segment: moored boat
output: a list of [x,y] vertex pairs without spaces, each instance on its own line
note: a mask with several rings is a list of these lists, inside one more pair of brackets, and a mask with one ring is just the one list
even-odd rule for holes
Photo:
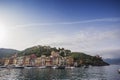
[[76,67],[72,66],[70,67],[64,67],[67,69],[72,69]]
[[0,68],[6,68],[6,66],[0,66]]
[[24,69],[24,67],[22,66],[16,66],[12,68],[19,69]]
[[45,67],[47,66],[41,66],[37,68],[43,69],[47,68]]
[[84,68],[89,68],[89,65],[85,65]]
[[16,65],[11,65],[7,67],[18,69],[24,69],[24,66]]
[[65,69],[65,66],[58,66],[57,69]]
[[26,66],[23,68],[28,69],[30,69],[34,67],[32,66]]
[[59,67],[57,66],[52,66],[53,69],[57,69]]

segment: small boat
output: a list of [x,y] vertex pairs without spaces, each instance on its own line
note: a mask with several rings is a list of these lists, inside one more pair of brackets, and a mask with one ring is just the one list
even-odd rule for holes
[[23,68],[28,69],[30,69],[34,67],[32,66],[26,66]]
[[24,69],[24,67],[22,66],[16,66],[12,68],[19,69]]
[[47,66],[41,66],[37,68],[43,69],[47,68],[45,67]]
[[33,67],[23,67],[26,69],[31,69]]
[[58,66],[57,69],[65,69],[65,66]]
[[65,66],[53,66],[50,68],[57,69],[65,69]]
[[57,69],[59,67],[57,66],[52,66],[53,69]]
[[70,67],[64,67],[67,69],[72,69],[76,67],[72,66]]
[[87,65],[85,65],[84,68],[89,68],[89,66]]
[[0,68],[6,68],[6,66],[0,66]]

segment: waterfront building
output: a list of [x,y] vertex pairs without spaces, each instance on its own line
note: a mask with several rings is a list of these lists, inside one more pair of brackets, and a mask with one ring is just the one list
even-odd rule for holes
[[17,65],[17,58],[13,58],[13,65]]
[[35,66],[35,62],[36,56],[37,55],[33,54],[31,55],[30,56],[30,66]]
[[67,56],[69,57],[66,57],[66,66],[73,66],[74,64],[74,60],[71,56]]
[[10,58],[9,59],[9,65],[13,65],[14,61],[14,58],[12,57]]
[[52,65],[61,65],[63,63],[64,59],[63,57],[59,55],[59,52],[55,51],[57,52],[53,51],[52,51],[50,56],[52,61]]
[[41,62],[40,66],[45,66],[46,62],[46,57],[47,56],[43,55],[41,57]]
[[50,57],[46,57],[46,61],[45,62],[46,64],[44,65],[48,66],[52,66],[52,58]]
[[9,65],[9,58],[5,58],[4,64],[5,66]]
[[41,64],[41,57],[37,57],[35,60],[35,66],[40,66]]
[[23,59],[24,61],[24,56],[20,56],[22,57],[17,57],[17,65],[22,66],[23,66],[23,61],[24,63]]
[[30,66],[30,56],[24,56],[23,61],[23,65],[26,66]]

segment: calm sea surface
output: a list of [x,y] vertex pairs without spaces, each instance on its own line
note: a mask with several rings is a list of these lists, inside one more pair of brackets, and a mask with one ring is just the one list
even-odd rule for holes
[[66,69],[40,69],[36,68],[28,69],[9,69],[11,70],[7,69],[0,69],[0,80],[120,80],[120,75],[117,71],[120,67],[120,65],[109,65],[111,66],[97,67],[82,68]]

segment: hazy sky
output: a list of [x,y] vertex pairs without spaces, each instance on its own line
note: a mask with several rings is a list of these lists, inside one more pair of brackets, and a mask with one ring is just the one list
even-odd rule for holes
[[100,55],[104,57],[102,58],[112,58],[116,57],[116,58],[120,56],[120,5],[120,1],[118,0],[0,0],[0,48],[11,48],[21,50],[36,45],[48,45],[54,47],[63,47],[67,49],[69,49],[73,51],[77,51],[84,52],[88,54],[93,55],[99,54]]

